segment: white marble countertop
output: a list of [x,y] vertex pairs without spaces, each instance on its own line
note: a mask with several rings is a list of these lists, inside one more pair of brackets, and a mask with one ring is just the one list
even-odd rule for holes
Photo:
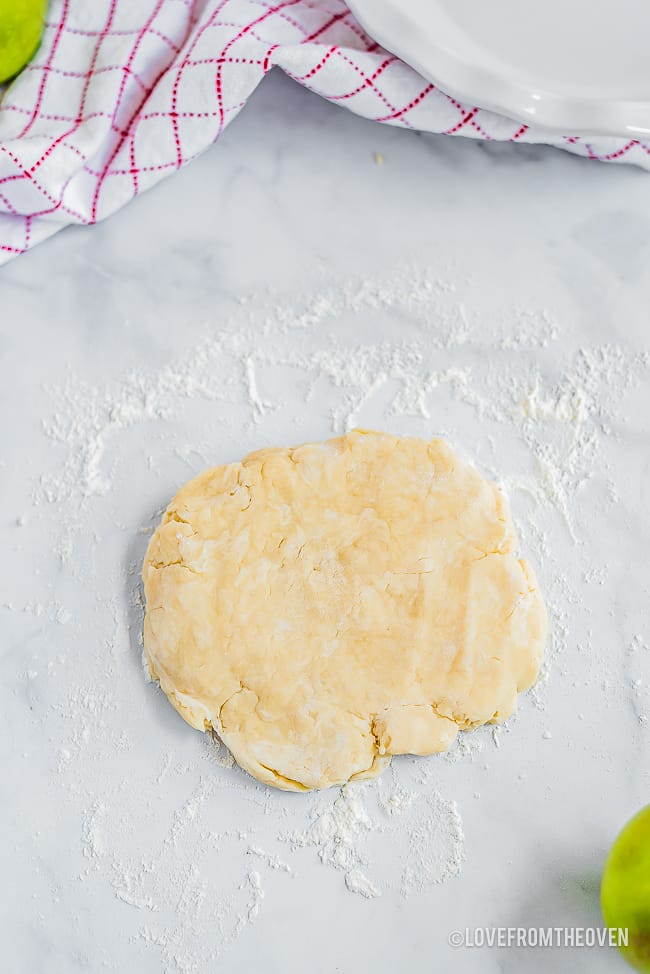
[[[650,779],[650,666],[648,616],[650,177],[638,170],[588,163],[554,150],[480,144],[377,127],[322,102],[281,77],[271,77],[213,150],[100,226],[67,231],[0,271],[0,391],[3,407],[1,652],[4,873],[2,900],[4,969],[14,972],[241,972],[434,971],[624,972],[616,951],[451,948],[449,933],[477,927],[599,926],[598,881],[605,850],[624,821],[648,799]],[[138,569],[151,527],[177,486],[208,464],[234,460],[257,446],[321,439],[353,423],[420,435],[446,434],[509,490],[525,553],[536,567],[552,611],[547,674],[505,728],[474,731],[448,757],[397,760],[379,782],[357,788],[337,809],[359,802],[342,850],[380,895],[365,897],[346,888],[346,874],[326,861],[333,851],[312,828],[331,824],[336,793],[292,796],[262,788],[180,720],[140,670]]]

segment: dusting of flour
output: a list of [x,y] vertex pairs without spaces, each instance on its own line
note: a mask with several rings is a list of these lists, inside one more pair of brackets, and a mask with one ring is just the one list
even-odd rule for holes
[[368,898],[381,896],[382,886],[374,873],[367,840],[372,836],[391,847],[399,833],[406,842],[406,853],[402,856],[403,867],[398,881],[397,874],[387,885],[389,889],[399,886],[403,895],[444,881],[460,873],[464,856],[464,839],[461,819],[456,804],[446,800],[436,793],[409,792],[398,786],[384,794],[381,782],[371,785],[349,784],[343,787],[334,802],[327,796],[313,809],[310,823],[306,829],[284,836],[294,849],[314,846],[322,864],[342,872],[347,889]]
[[[57,658],[25,667],[25,699],[52,709],[65,730],[51,761],[57,797],[79,827],[80,883],[92,903],[111,895],[123,910],[125,932],[142,951],[156,951],[164,970],[188,974],[212,969],[260,920],[270,899],[301,889],[308,897],[312,870],[323,868],[354,909],[379,897],[415,896],[459,874],[465,855],[459,802],[444,796],[439,779],[460,780],[463,769],[507,749],[509,728],[463,735],[444,759],[399,761],[395,774],[323,794],[285,797],[246,777],[217,738],[189,733],[153,686],[145,686],[138,661],[143,610],[138,571],[148,537],[174,487],[210,463],[224,462],[277,438],[275,423],[297,431],[296,441],[365,424],[383,425],[397,432],[449,436],[510,493],[525,548],[533,563],[544,566],[544,585],[551,612],[551,645],[542,678],[523,706],[544,711],[545,685],[568,640],[568,607],[578,600],[555,553],[559,537],[574,545],[577,569],[585,584],[605,584],[608,568],[579,560],[586,530],[579,501],[598,475],[608,488],[596,499],[603,516],[617,504],[616,484],[604,468],[604,444],[616,438],[623,401],[648,370],[648,355],[627,353],[615,345],[564,347],[562,323],[549,309],[501,308],[494,320],[485,320],[456,295],[455,286],[419,269],[403,269],[382,281],[352,281],[299,296],[252,296],[189,348],[162,366],[137,370],[97,386],[72,373],[64,384],[48,390],[53,407],[42,425],[57,462],[34,483],[33,510],[19,519],[21,532],[47,510],[54,549],[71,589],[38,606],[4,606],[34,625],[47,621],[64,627],[69,648]],[[647,719],[638,672],[644,637],[638,635],[627,653],[628,684],[640,727]],[[96,620],[92,634],[78,629],[74,606],[80,597],[92,604]],[[552,741],[544,721],[538,737]]]

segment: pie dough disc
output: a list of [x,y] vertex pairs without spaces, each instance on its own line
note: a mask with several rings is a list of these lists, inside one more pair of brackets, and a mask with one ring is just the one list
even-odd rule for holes
[[172,704],[193,728],[215,730],[241,766],[263,782],[288,790],[316,789],[377,775],[395,753],[425,755],[446,750],[460,730],[505,719],[515,710],[518,693],[530,687],[539,673],[546,631],[546,611],[531,568],[513,554],[516,538],[504,495],[445,443],[358,430],[329,442],[255,452],[240,462],[207,470],[178,491],[149,544],[143,571],[147,607],[144,632],[145,661]]

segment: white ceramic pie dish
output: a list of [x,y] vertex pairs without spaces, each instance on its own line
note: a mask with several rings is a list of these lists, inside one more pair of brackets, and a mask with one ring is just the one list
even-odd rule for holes
[[488,109],[558,134],[643,137],[650,134],[650,3],[640,0],[493,0],[489,4],[482,0],[349,0],[349,7],[370,35],[446,92],[464,103]]

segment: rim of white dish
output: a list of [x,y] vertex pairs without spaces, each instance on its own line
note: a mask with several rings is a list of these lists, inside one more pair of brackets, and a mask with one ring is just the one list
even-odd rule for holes
[[474,44],[471,55],[479,58],[473,64],[433,40],[425,26],[403,9],[379,0],[348,0],[348,5],[363,28],[388,51],[407,63],[442,91],[470,108],[475,107],[486,109],[557,136],[601,136],[637,139],[650,136],[650,99],[607,98],[558,92],[521,77],[517,78],[514,68],[510,78],[481,61],[479,48]]

